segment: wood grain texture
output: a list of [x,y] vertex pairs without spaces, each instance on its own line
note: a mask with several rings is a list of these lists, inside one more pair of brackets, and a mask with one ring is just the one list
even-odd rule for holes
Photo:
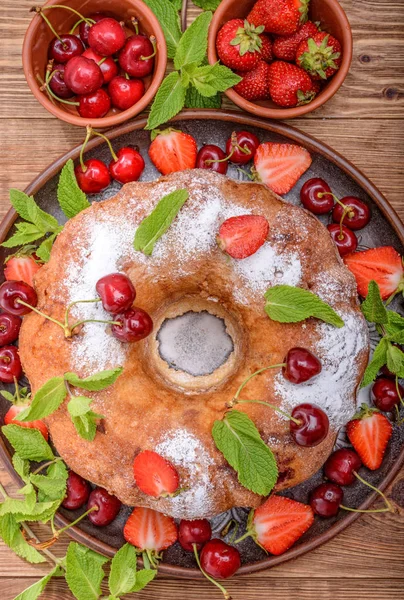
[[[342,88],[327,105],[303,119],[293,121],[293,125],[325,142],[354,163],[376,184],[404,220],[404,142],[404,0],[340,0],[351,22],[354,38],[354,54],[351,70]],[[328,544],[294,561],[253,576],[233,579],[228,585],[234,599],[253,600],[313,600],[319,597],[325,600],[398,600],[404,597],[404,518],[404,469],[389,490],[388,495],[397,501],[395,514],[366,514]],[[26,84],[21,67],[21,46],[24,32],[31,18],[29,11],[33,0],[0,0],[0,139],[1,143],[0,182],[0,218],[9,209],[8,189],[13,186],[22,189],[54,159],[82,141],[83,131],[55,120],[33,98]],[[4,544],[0,544],[0,600],[10,600],[48,571],[48,565],[33,566],[15,556]],[[127,597],[142,600],[187,600],[197,595],[207,600],[220,598],[220,594],[209,583],[176,580],[160,576],[157,581],[143,592]],[[69,600],[73,598],[64,581],[51,582],[42,597],[46,600]],[[64,556],[69,539],[65,536],[53,548],[54,555]],[[16,491],[7,474],[0,467],[0,480],[12,494]],[[38,525],[33,528],[42,540],[50,534],[47,526]],[[190,6],[189,22],[199,13],[199,9]],[[223,108],[236,108],[225,98]]]

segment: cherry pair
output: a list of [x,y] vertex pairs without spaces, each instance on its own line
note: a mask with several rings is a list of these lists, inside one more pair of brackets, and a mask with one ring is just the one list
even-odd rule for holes
[[226,174],[229,162],[241,165],[245,164],[252,160],[260,143],[258,137],[251,133],[244,130],[239,132],[233,132],[231,136],[226,143],[226,153],[218,146],[211,144],[205,145],[199,150],[196,161],[196,168],[212,170],[221,174]]
[[69,510],[77,510],[87,503],[87,510],[93,510],[86,515],[92,523],[97,526],[105,526],[109,524],[116,518],[121,506],[121,502],[114,496],[108,493],[105,489],[98,487],[92,489],[89,483],[84,479],[73,471],[69,471],[66,490],[66,495],[62,503],[63,507]]

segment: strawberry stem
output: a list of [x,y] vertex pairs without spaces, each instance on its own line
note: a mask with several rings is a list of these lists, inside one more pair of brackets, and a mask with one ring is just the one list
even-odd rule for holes
[[231,600],[231,597],[228,591],[218,582],[206,573],[203,569],[201,565],[197,549],[197,545],[195,543],[191,546],[193,546],[194,555],[199,569],[204,576],[208,580],[213,584],[220,589],[224,596],[225,600]]
[[256,371],[246,378],[242,384],[239,387],[233,399],[233,400],[237,400],[238,399],[241,392],[251,379],[265,371],[275,368],[281,368],[287,365],[285,363],[281,363],[279,364],[272,365],[270,366],[264,367]]
[[141,56],[140,59],[141,60],[145,61],[150,59],[154,57],[155,56],[157,52],[157,48],[156,39],[154,35],[151,35],[149,39],[153,47],[153,53],[147,57]]
[[383,499],[385,503],[385,508],[377,509],[356,509],[344,506],[345,505],[340,505],[340,508],[351,512],[366,513],[375,513],[390,512],[394,512],[393,508],[391,504],[381,490],[380,490],[365,480],[355,471],[352,472],[358,480],[365,485],[379,494]]

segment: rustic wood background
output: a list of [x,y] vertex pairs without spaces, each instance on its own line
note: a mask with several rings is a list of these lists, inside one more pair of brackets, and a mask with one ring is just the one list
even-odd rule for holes
[[[354,54],[351,70],[342,88],[327,105],[306,118],[295,120],[292,125],[324,141],[353,162],[378,186],[404,220],[404,0],[341,0],[352,26],[354,38]],[[404,597],[404,470],[389,489],[389,497],[395,502],[396,514],[372,514],[362,516],[352,527],[324,546],[296,560],[263,573],[231,580],[228,585],[234,599],[311,600],[318,598],[325,600],[397,600]],[[23,36],[31,17],[29,10],[33,0],[0,0],[0,117],[1,121],[0,192],[0,218],[9,209],[8,190],[12,186],[22,189],[43,169],[58,156],[83,140],[83,131],[53,118],[39,105],[30,92],[24,78],[21,63],[21,48]],[[48,566],[32,566],[15,556],[8,548],[0,543],[0,600],[10,600],[48,571]],[[208,583],[177,580],[161,576],[146,590],[129,598],[162,600],[187,599],[197,596],[213,600],[221,595]],[[64,582],[54,580],[47,588],[42,597],[48,600],[65,600],[73,598]],[[67,536],[53,548],[56,555],[63,556],[69,540]],[[0,466],[0,480],[10,492],[15,491],[8,476]],[[46,526],[39,526],[34,529],[42,539],[47,539],[49,531]],[[190,8],[189,21],[196,17],[198,9]],[[223,107],[235,108],[226,100]]]

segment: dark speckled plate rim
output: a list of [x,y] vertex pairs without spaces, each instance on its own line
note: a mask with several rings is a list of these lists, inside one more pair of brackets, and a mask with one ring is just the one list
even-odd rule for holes
[[[233,111],[191,109],[179,113],[171,122],[183,120],[213,120],[231,122],[243,126],[260,128],[268,132],[281,135],[313,152],[321,155],[338,167],[354,180],[375,202],[396,233],[404,246],[404,226],[396,212],[373,183],[357,168],[345,158],[325,144],[287,124],[256,117]],[[293,548],[281,556],[270,556],[260,561],[244,565],[238,570],[238,575],[248,574],[264,570],[302,555],[327,542],[355,521],[362,513],[349,513],[342,519],[320,535]],[[77,159],[81,144],[60,157],[35,178],[24,191],[29,194],[35,194],[58,172],[69,158]],[[98,552],[111,557],[117,551],[113,547],[82,531],[76,526],[66,532],[75,540]],[[199,579],[204,577],[196,568],[187,568],[163,563],[159,566],[159,572],[178,578]],[[146,118],[142,118],[127,123],[108,131],[108,138],[113,139],[136,130],[143,129],[146,124]],[[13,468],[10,455],[2,439],[0,437],[0,459],[11,476],[18,485],[23,483]],[[380,489],[385,490],[397,474],[404,463],[404,446],[399,456],[387,475],[380,484]],[[10,208],[0,225],[0,241],[4,240],[17,217],[15,210]],[[360,506],[361,510],[367,509],[377,498],[377,493],[371,493]],[[93,138],[86,148],[90,150],[104,143],[101,138]],[[58,512],[55,522],[62,527],[70,522]]]

